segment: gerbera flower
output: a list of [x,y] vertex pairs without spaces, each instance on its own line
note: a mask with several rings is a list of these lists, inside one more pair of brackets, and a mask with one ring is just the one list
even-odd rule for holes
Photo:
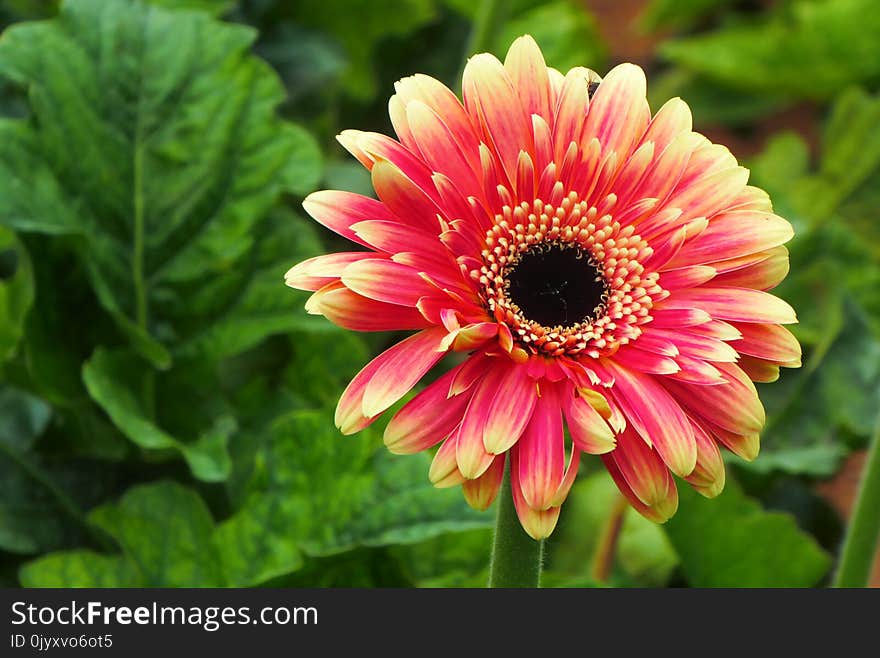
[[360,331],[410,330],[416,332],[367,364],[342,393],[335,420],[343,434],[358,432],[399,400],[444,356],[456,354],[456,365],[406,403],[387,425],[384,442],[394,453],[413,453],[440,445],[428,475],[438,487],[461,484],[468,502],[476,508],[487,508],[498,493],[508,458],[515,506],[523,527],[534,539],[550,535],[576,474],[582,452],[599,455],[630,504],[647,517],[660,523],[675,513],[678,498],[673,473],[710,498],[722,490],[725,475],[719,444],[747,460],[755,457],[765,416],[753,382],[775,380],[780,366],[799,366],[800,345],[782,325],[797,321],[790,305],[768,293],[787,274],[791,224],[773,213],[767,193],[747,184],[748,173],[725,148],[692,131],[690,108],[680,99],[670,100],[651,118],[643,70],[629,63],[614,67],[603,80],[590,69],[574,68],[564,75],[546,65],[537,44],[528,35],[513,43],[503,64],[487,53],[470,58],[463,75],[463,104],[442,83],[421,74],[399,81],[388,106],[397,138],[347,129],[337,138],[370,172],[378,200],[343,191],[321,191],[305,199],[304,208],[319,222],[365,249],[311,258],[287,272],[287,285],[313,291],[306,308],[345,328]]

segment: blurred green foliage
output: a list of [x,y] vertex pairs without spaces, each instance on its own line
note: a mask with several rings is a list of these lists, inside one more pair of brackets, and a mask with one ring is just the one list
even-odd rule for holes
[[[380,2],[245,0],[69,0],[0,2],[0,219],[0,572],[0,584],[36,586],[480,586],[485,583],[491,514],[472,512],[456,490],[435,490],[427,481],[427,456],[393,457],[380,444],[381,427],[343,438],[332,425],[333,405],[348,381],[391,337],[342,332],[303,312],[304,295],[283,288],[283,271],[303,258],[342,246],[340,240],[301,217],[300,198],[320,185],[369,193],[369,178],[332,140],[344,128],[391,131],[385,109],[396,78],[423,71],[455,86],[478,3],[459,0]],[[718,501],[705,501],[682,487],[680,513],[665,527],[626,511],[608,582],[596,582],[593,561],[600,534],[614,521],[616,488],[594,460],[587,460],[548,547],[546,584],[564,586],[813,586],[827,578],[842,526],[813,491],[814,482],[834,476],[847,453],[864,445],[880,404],[880,132],[880,23],[869,0],[796,0],[762,3],[651,0],[643,4],[638,26],[660,42],[649,62],[652,107],[679,93],[692,105],[699,130],[733,135],[750,147],[745,163],[796,228],[790,276],[778,290],[799,311],[805,366],[760,389],[769,413],[761,457],[750,465],[731,458],[730,483]],[[520,32],[534,33],[552,66],[586,65],[602,73],[620,52],[599,37],[603,15],[574,0],[511,2],[493,48],[499,55]],[[807,113],[812,129],[763,135],[781,110]]]

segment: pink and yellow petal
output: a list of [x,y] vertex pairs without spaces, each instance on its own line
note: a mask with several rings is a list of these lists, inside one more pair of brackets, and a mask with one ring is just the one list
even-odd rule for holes
[[485,53],[476,55],[469,59],[464,70],[462,87],[465,107],[473,123],[481,127],[486,142],[499,159],[508,181],[515,180],[516,165],[520,150],[532,150],[531,119],[525,112],[513,83],[504,67],[494,56]]
[[450,435],[441,445],[433,459],[429,471],[429,480],[436,488],[447,488],[463,484],[466,480],[457,467],[456,455],[458,436],[457,428]]
[[448,372],[428,386],[400,409],[389,422],[384,433],[384,443],[391,452],[397,454],[412,454],[434,446],[446,437],[460,424],[470,398],[467,393],[455,396],[449,396],[449,388],[460,367]]
[[670,480],[667,484],[664,496],[654,504],[650,505],[646,504],[636,495],[613,458],[609,455],[603,457],[606,468],[620,491],[636,511],[646,518],[656,523],[664,523],[676,513],[678,505],[678,497],[674,482]]
[[322,314],[332,323],[349,330],[370,332],[377,331],[396,331],[428,328],[432,323],[428,322],[417,309],[378,301],[362,296],[348,289],[340,281],[328,285],[315,292],[306,303],[306,310],[311,314]]
[[502,484],[504,472],[505,454],[496,456],[484,473],[477,478],[464,481],[462,485],[462,490],[467,503],[473,508],[481,511],[489,508],[497,496]]
[[421,297],[436,293],[436,289],[424,280],[417,270],[407,265],[384,259],[369,259],[352,263],[342,272],[341,281],[346,287],[362,296],[382,302],[404,306],[415,307]]
[[609,425],[606,419],[610,417],[610,406],[608,410],[608,416],[604,417],[594,407],[587,398],[580,395],[568,394],[564,400],[563,409],[567,426],[574,445],[580,450],[589,454],[604,454],[614,449],[616,445],[615,433]]
[[561,508],[557,506],[542,510],[535,509],[528,504],[523,493],[520,475],[518,449],[513,449],[510,454],[511,458],[511,487],[515,508],[520,522],[527,534],[537,541],[550,536],[557,524]]
[[564,436],[559,395],[553,386],[542,387],[541,395],[537,401],[530,420],[516,446],[518,458],[518,478],[523,496],[529,507],[536,510],[546,510],[552,506],[554,497],[562,483],[565,473],[565,455]]
[[325,190],[312,193],[303,202],[303,207],[309,215],[319,223],[342,236],[366,247],[371,246],[358,237],[351,228],[352,225],[365,220],[399,221],[385,205],[375,199],[354,193],[334,190]]
[[525,35],[516,39],[509,49],[504,62],[504,66],[519,96],[523,108],[527,116],[537,115],[547,121],[552,121],[552,93],[548,70],[542,53],[538,45],[531,36]]
[[580,142],[585,143],[594,138],[598,139],[604,153],[616,152],[621,159],[628,157],[637,142],[645,132],[650,120],[650,112],[646,97],[646,81],[644,73],[640,67],[632,64],[620,64],[612,69],[604,78],[592,98]]
[[677,400],[653,377],[632,371],[618,365],[611,360],[605,360],[604,365],[615,376],[615,384],[611,392],[626,417],[633,431],[638,433],[646,444],[652,446],[661,459],[673,472],[682,477],[689,475],[693,470],[696,462],[697,452],[691,424]]
[[344,391],[336,410],[335,421],[342,434],[351,434],[367,426],[381,413],[406,394],[415,384],[445,354],[438,349],[446,329],[433,327],[417,333],[390,348],[374,359],[359,372]]
[[310,291],[316,291],[328,284],[339,280],[343,272],[348,265],[362,260],[374,258],[383,258],[383,256],[374,252],[360,252],[338,252],[314,257],[300,262],[285,273],[285,284],[293,288]]
[[619,435],[617,448],[610,453],[601,456],[607,467],[610,463],[627,484],[628,488],[642,504],[653,509],[662,510],[674,509],[677,504],[673,505],[671,499],[675,494],[675,485],[671,473],[655,450],[651,449],[632,429],[628,428]]

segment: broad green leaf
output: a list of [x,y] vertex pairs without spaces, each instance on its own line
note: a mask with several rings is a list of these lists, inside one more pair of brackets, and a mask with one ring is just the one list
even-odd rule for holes
[[89,516],[91,522],[114,538],[130,562],[136,567],[145,586],[218,586],[224,583],[219,557],[211,539],[214,527],[213,519],[204,501],[193,491],[171,481],[133,487],[117,503],[104,505],[92,511]]
[[[850,214],[873,217],[876,206],[869,204],[867,208],[860,208],[858,196],[873,200],[871,193],[875,191],[880,165],[880,139],[875,128],[880,119],[880,96],[871,96],[855,87],[842,94],[835,103],[823,131],[820,161],[815,171],[804,171],[806,147],[801,139],[790,134],[779,136],[772,140],[763,154],[756,159],[758,166],[756,177],[761,184],[768,182],[787,205],[817,228],[827,224],[830,216],[840,213],[835,219],[838,223],[848,223]],[[786,181],[784,177],[785,164],[797,163]]]
[[353,96],[362,99],[368,98],[375,93],[375,74],[371,63],[383,39],[407,35],[434,19],[436,12],[434,0],[374,0],[368,3],[352,2],[348,0],[297,0],[291,9],[294,20],[307,27],[320,29],[332,35],[344,47],[347,58],[347,65],[343,77],[346,88]]
[[51,588],[55,587],[76,588],[92,588],[137,587],[143,585],[136,568],[132,563],[119,556],[108,556],[88,550],[78,550],[66,552],[51,553],[24,564],[19,571],[19,579],[22,586],[32,588]]
[[[88,401],[88,395],[81,381],[81,365],[95,347],[93,343],[115,335],[115,328],[100,308],[90,290],[87,278],[82,267],[77,266],[72,250],[64,245],[46,240],[41,236],[25,236],[31,253],[36,292],[35,302],[26,319],[22,348],[27,374],[27,387],[57,407],[69,408],[79,403]],[[74,321],[89,330],[71,330]]]
[[260,499],[252,503],[245,514],[238,514],[218,526],[215,535],[215,543],[230,585],[240,587],[256,585],[298,570],[304,562],[296,534],[289,528],[290,519],[303,512],[295,500],[291,504],[282,495]]
[[82,506],[91,503],[106,491],[101,470],[94,464],[41,456],[35,449],[36,438],[43,434],[50,420],[51,410],[45,402],[33,396],[6,386],[0,386],[0,549],[13,553],[30,554],[56,549],[82,541],[87,537]]
[[[550,559],[547,567],[562,583],[589,580],[599,539],[621,495],[605,469],[576,481],[564,506],[559,528],[549,541],[548,552]],[[625,581],[641,586],[663,586],[680,561],[660,526],[649,521],[630,509],[626,509],[615,555],[615,564],[619,573],[612,574],[612,581]]]
[[300,128],[276,118],[275,110],[284,92],[272,70],[247,52],[255,36],[252,29],[218,22],[201,12],[163,10],[134,0],[67,2],[56,20],[12,26],[0,42],[0,75],[28,88],[32,120],[0,122],[0,221],[21,230],[80,234],[81,255],[98,298],[130,339],[133,347],[159,367],[169,366],[167,347],[204,328],[191,325],[188,308],[194,287],[226,280],[228,297],[215,310],[236,304],[242,282],[249,279],[258,224],[283,193],[304,194],[320,179],[320,154],[314,141]]
[[[457,490],[436,490],[427,480],[428,457],[424,455],[392,456],[379,444],[373,432],[367,431],[355,437],[342,437],[333,427],[331,410],[319,411],[295,411],[277,419],[256,459],[247,496],[240,510],[221,526],[218,536],[232,536],[244,528],[260,533],[231,544],[229,549],[261,557],[271,574],[280,574],[286,564],[290,570],[301,564],[293,544],[310,556],[334,555],[361,546],[377,546],[419,542],[444,533],[488,526],[492,520],[489,515],[475,512],[468,507]],[[246,581],[254,579],[248,571]]]
[[[162,386],[154,381],[155,376],[135,354],[98,348],[83,368],[83,379],[90,395],[106,412],[117,427],[134,443],[147,450],[171,450],[179,452],[185,459],[195,476],[206,481],[221,481],[227,477],[231,467],[226,445],[237,426],[234,416],[220,414],[215,416],[209,426],[203,428],[188,441],[173,436],[160,427],[153,416],[147,392],[151,386]],[[177,398],[177,403],[187,406],[191,412],[195,412],[192,391],[186,391],[184,399]],[[180,384],[186,382],[184,373],[180,371],[175,379]],[[169,384],[175,380],[166,377]]]
[[218,552],[213,542],[214,522],[204,501],[193,491],[171,481],[133,487],[118,502],[101,505],[89,514],[90,522],[113,538],[121,550],[121,554],[109,555],[80,550],[52,554],[24,565],[19,575],[24,586],[57,587],[217,587],[226,584]]
[[13,355],[22,336],[25,319],[34,299],[34,283],[30,259],[24,247],[17,239],[13,232],[0,226],[0,364]]
[[[188,301],[190,316],[187,321],[204,326],[203,330],[195,332],[174,351],[181,357],[197,357],[214,360],[234,355],[252,347],[267,336],[299,330],[313,330],[325,333],[334,329],[324,318],[306,314],[304,307],[308,295],[283,286],[283,274],[297,262],[316,255],[323,251],[315,230],[311,224],[291,212],[276,210],[259,226],[259,238],[253,250],[247,278],[241,281],[238,293],[227,306],[218,305],[210,284],[206,285],[199,284],[194,288]],[[228,295],[227,291],[221,290],[220,295]],[[223,309],[221,314],[216,312],[218,307]]]
[[404,572],[413,583],[420,587],[470,587],[481,588],[486,586],[488,579],[489,556],[492,543],[492,530],[487,528],[440,535],[417,544],[396,546],[391,548],[392,553],[398,560]]
[[20,451],[30,450],[38,436],[42,434],[48,424],[51,417],[51,410],[47,404],[40,399],[26,393],[2,385],[0,389],[0,445]]
[[876,55],[876,44],[880,39],[880,16],[872,0],[802,0],[798,2],[779,4],[769,18],[741,23],[706,33],[666,42],[660,48],[660,53],[667,59],[689,70],[731,86],[757,94],[763,93],[809,99],[827,99],[851,84],[876,80],[880,73],[880,59]]
[[371,358],[369,351],[361,337],[350,331],[335,331],[324,333],[297,333],[292,336],[290,342],[292,352],[290,364],[283,373],[287,386],[309,401],[312,407],[324,405],[328,401],[334,401],[340,397],[348,383]]
[[778,290],[799,311],[800,323],[792,328],[803,341],[810,343],[833,340],[835,323],[839,326],[845,292],[863,307],[876,331],[880,331],[880,250],[875,221],[880,177],[880,144],[874,127],[880,119],[880,98],[869,96],[858,90],[849,90],[835,103],[823,134],[821,159],[813,170],[807,170],[807,147],[802,139],[790,133],[777,136],[751,164],[755,183],[769,190],[778,211],[793,221],[797,238],[789,245],[792,255],[792,272]]
[[[266,341],[255,349],[223,362],[220,375],[222,390],[227,391],[242,428],[231,438],[229,447],[232,460],[232,472],[226,482],[227,493],[234,505],[239,506],[246,497],[247,488],[269,427],[277,418],[297,409],[316,409],[336,401],[349,382],[370,358],[370,352],[360,334],[330,327],[328,332],[295,332],[286,340]],[[332,429],[332,419],[328,417],[327,430]],[[279,377],[278,371],[286,363]]]
[[735,482],[729,481],[720,497],[708,501],[685,485],[679,487],[680,505],[677,514],[665,524],[664,528],[681,561],[680,566],[689,584],[695,587],[808,587],[816,585],[828,571],[832,561],[810,536],[800,530],[790,515],[777,512],[767,512],[755,501],[744,496]]

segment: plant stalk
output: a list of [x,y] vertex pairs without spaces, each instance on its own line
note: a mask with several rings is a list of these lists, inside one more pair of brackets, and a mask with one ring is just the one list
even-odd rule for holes
[[517,516],[512,496],[509,459],[507,461],[501,491],[499,495],[497,517],[493,542],[488,587],[493,588],[539,588],[543,563],[543,541],[537,541],[528,536],[521,526]]
[[865,587],[868,583],[876,556],[880,539],[880,418],[877,424],[864,468],[854,508],[843,547],[839,566],[834,583],[835,587],[844,588]]

